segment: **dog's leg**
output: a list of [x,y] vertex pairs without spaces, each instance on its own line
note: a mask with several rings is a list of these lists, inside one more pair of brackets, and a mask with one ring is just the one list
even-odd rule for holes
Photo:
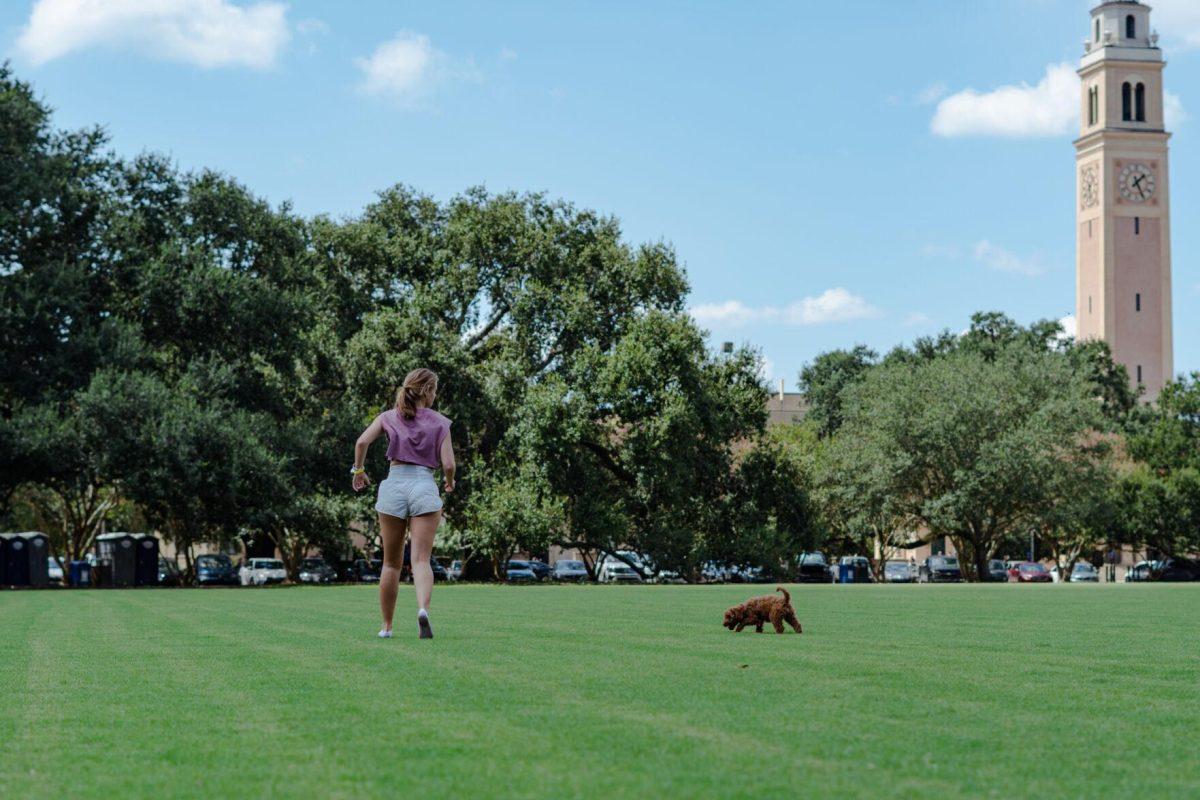
[[761,620],[756,623],[756,633],[763,633],[764,626]]
[[785,619],[794,630],[798,634],[802,633],[802,627],[795,615],[793,611],[789,609],[785,616]]
[[777,634],[784,634],[784,629],[781,617],[782,617],[782,613],[777,610],[771,613],[770,620]]
[[734,630],[735,633],[740,633],[745,627],[747,623],[744,619],[738,623]]

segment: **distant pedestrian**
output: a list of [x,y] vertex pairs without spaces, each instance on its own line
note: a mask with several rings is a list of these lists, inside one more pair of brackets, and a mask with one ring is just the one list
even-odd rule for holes
[[351,473],[353,490],[360,491],[371,483],[363,467],[368,447],[383,432],[388,438],[387,456],[391,465],[387,479],[380,483],[376,503],[384,552],[380,583],[380,604],[383,620],[379,638],[391,638],[394,613],[404,559],[406,529],[411,541],[410,554],[413,581],[417,599],[419,636],[423,639],[434,637],[428,612],[434,580],[430,561],[435,535],[441,520],[443,504],[434,476],[434,470],[441,466],[444,491],[453,492],[456,465],[450,435],[451,420],[431,409],[437,395],[438,378],[430,369],[420,368],[408,373],[396,395],[395,407],[378,415],[357,440]]

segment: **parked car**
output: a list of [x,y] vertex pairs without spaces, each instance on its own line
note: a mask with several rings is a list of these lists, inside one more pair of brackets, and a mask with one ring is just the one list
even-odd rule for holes
[[590,578],[584,562],[576,560],[559,559],[554,565],[553,570],[553,576],[555,580],[566,582],[586,582]]
[[1025,561],[1014,564],[1009,570],[1009,577],[1020,583],[1047,582],[1053,582],[1053,578],[1045,566],[1039,562]]
[[852,581],[856,583],[868,583],[872,582],[870,563],[867,558],[860,556],[842,556],[835,565],[831,565],[829,569],[829,578],[832,583],[840,582],[841,567],[845,566],[850,569],[852,576]]
[[985,580],[989,582],[1008,582],[1008,570],[1004,561],[999,559],[990,559],[988,562],[988,567]]
[[1125,582],[1142,582],[1150,580],[1154,564],[1150,561],[1141,561],[1136,564],[1125,574]]
[[1070,575],[1069,581],[1073,583],[1078,582],[1099,582],[1099,573],[1092,564],[1085,561],[1080,561],[1075,564]]
[[176,587],[182,585],[182,580],[183,576],[176,563],[160,555],[158,561],[158,569],[157,573],[158,583],[161,586]]
[[656,571],[655,566],[649,558],[632,550],[619,550],[604,557],[597,568],[598,572],[606,563],[630,565],[640,576],[653,575]]
[[1186,558],[1170,557],[1156,563],[1150,573],[1149,580],[1167,582],[1185,582],[1200,581],[1200,563]]
[[914,566],[907,561],[899,560],[890,560],[885,563],[883,575],[883,581],[890,583],[911,583],[916,580],[916,576]]
[[823,583],[830,580],[828,563],[823,553],[819,552],[807,552],[801,554],[798,559],[797,583]]
[[57,584],[62,584],[64,580],[63,568],[55,557],[48,557],[47,579],[50,583]]
[[339,582],[357,582],[357,578],[355,570],[355,565],[356,561],[353,559],[339,559],[334,561],[332,565],[335,575],[335,580]]
[[297,579],[302,583],[327,584],[335,580],[336,574],[332,567],[327,564],[323,558],[315,557],[302,559]]
[[461,579],[463,570],[463,560],[453,560],[450,565],[447,571],[449,579],[455,581]]
[[433,576],[435,582],[445,582],[449,580],[449,575],[445,567],[435,559],[431,559],[430,564]]
[[614,559],[605,561],[601,567],[598,576],[598,583],[643,583],[643,577],[634,569],[628,565]]
[[286,578],[286,571],[282,562],[277,559],[263,558],[251,558],[239,569],[239,580],[242,586],[254,585],[259,586],[274,583],[282,583]]
[[918,582],[923,583],[954,582],[962,582],[961,568],[956,556],[942,555],[934,555],[926,558],[918,570]]
[[550,580],[553,576],[553,569],[546,563],[536,559],[530,559],[527,563],[539,581]]
[[521,560],[510,560],[506,566],[506,579],[510,582],[536,582],[537,578],[536,574],[532,569],[529,562]]
[[354,582],[365,583],[379,583],[382,566],[381,559],[355,559],[351,569],[351,579]]
[[704,582],[711,583],[720,583],[727,582],[730,577],[730,568],[717,562],[710,561],[701,565],[701,578]]
[[[773,574],[767,569],[760,566],[739,566],[730,570],[729,581],[736,583],[756,584],[773,582]],[[683,583],[682,579],[678,579],[677,573],[665,573],[659,573],[657,582],[664,583]]]
[[230,556],[223,554],[206,554],[197,557],[194,562],[197,583],[202,586],[247,584],[241,581],[239,571],[235,569]]

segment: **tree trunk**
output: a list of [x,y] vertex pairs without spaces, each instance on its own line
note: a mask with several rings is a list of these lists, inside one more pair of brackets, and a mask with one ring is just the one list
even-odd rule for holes
[[890,549],[887,545],[888,539],[888,534],[882,533],[877,529],[874,534],[874,550],[879,555],[871,554],[875,557],[867,557],[872,567],[873,578],[877,584],[883,582],[886,563],[890,556]]
[[299,565],[303,557],[303,553],[307,549],[300,537],[294,537],[286,526],[281,526],[278,530],[268,529],[266,533],[271,542],[275,545],[285,566],[289,582],[298,582]]
[[982,582],[988,574],[988,558],[989,554],[986,549],[976,546],[974,556],[975,581]]
[[966,531],[955,536],[950,537],[955,546],[961,571],[965,581],[974,582],[980,581],[987,573],[988,549],[980,544],[979,537],[973,536]]
[[195,585],[196,579],[194,565],[193,544],[189,537],[186,541],[184,550],[185,564],[185,570],[182,582],[188,585]]

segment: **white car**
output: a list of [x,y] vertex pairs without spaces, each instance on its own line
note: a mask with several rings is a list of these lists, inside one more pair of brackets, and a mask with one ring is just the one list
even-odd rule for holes
[[242,586],[254,585],[259,586],[271,583],[279,583],[284,581],[287,576],[283,563],[279,559],[261,558],[252,558],[242,565],[238,573],[240,582]]
[[55,557],[48,557],[48,581],[52,583],[63,583],[63,569],[59,564]]
[[643,580],[640,574],[630,566],[616,560],[606,560],[600,568],[597,579],[601,583],[641,583]]

